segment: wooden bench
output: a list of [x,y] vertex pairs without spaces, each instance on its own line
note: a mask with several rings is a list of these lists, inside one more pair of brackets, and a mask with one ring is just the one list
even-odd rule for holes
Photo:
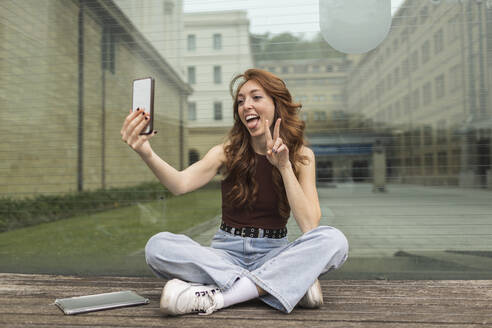
[[[361,327],[365,328],[414,327],[434,328],[452,327],[457,328],[492,327],[492,280],[453,281],[449,280],[427,281],[339,280],[321,280],[324,296],[324,305],[318,310],[296,308],[291,314],[285,314],[271,308],[257,300],[241,304],[216,312],[209,316],[201,316],[194,314],[177,317],[162,317],[159,311],[159,302],[161,291],[165,281],[147,277],[113,277],[107,276],[87,277],[29,274],[18,274],[0,273],[0,327],[142,327],[249,327]],[[63,314],[53,303],[56,298],[68,297],[116,291],[133,290],[149,299],[151,304],[69,316]]]

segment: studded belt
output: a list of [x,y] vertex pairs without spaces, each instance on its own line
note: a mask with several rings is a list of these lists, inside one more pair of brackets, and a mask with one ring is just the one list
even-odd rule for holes
[[229,226],[222,222],[220,229],[224,231],[232,234],[238,236],[254,238],[271,238],[278,239],[283,238],[287,236],[287,228],[285,227],[281,229],[264,229],[260,228],[250,227],[237,228]]

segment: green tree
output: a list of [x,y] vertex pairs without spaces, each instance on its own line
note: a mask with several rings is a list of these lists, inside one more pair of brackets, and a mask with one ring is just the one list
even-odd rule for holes
[[313,39],[306,39],[286,32],[273,36],[268,33],[262,34],[252,34],[250,38],[252,51],[256,61],[259,60],[275,60],[298,59],[307,59],[322,58],[339,57],[345,55],[333,49],[325,40],[319,32]]

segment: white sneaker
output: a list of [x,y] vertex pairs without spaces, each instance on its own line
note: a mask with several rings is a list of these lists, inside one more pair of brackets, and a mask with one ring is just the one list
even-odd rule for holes
[[161,312],[167,315],[178,315],[190,313],[196,313],[208,315],[223,307],[224,304],[222,294],[219,288],[214,285],[205,285],[190,283],[178,279],[174,279],[167,282],[163,290],[160,303],[160,308]]
[[300,307],[307,308],[319,308],[323,303],[323,297],[321,287],[318,279],[316,279],[316,280],[303,297],[299,302],[298,304]]

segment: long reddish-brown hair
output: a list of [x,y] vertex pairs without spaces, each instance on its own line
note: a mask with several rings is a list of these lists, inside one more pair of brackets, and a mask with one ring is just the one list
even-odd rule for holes
[[[238,112],[238,92],[246,82],[252,80],[259,84],[272,99],[275,106],[274,118],[271,125],[271,133],[277,119],[281,117],[280,137],[289,149],[289,156],[296,177],[299,177],[298,165],[305,164],[308,158],[300,153],[302,147],[305,143],[304,136],[305,123],[298,117],[298,110],[303,106],[299,103],[293,103],[291,94],[282,80],[270,72],[258,69],[248,69],[242,74],[235,76],[230,83],[230,91],[233,98],[234,124],[227,137],[227,142],[225,148],[226,161],[225,170],[228,179],[234,180],[234,185],[228,196],[229,202],[238,208],[251,208],[252,203],[257,199],[258,191],[258,185],[255,179],[256,167],[255,153],[252,147],[250,133],[241,121]],[[281,176],[277,168],[273,166],[273,180],[276,193],[279,197],[279,212],[282,217],[288,217],[290,213],[290,208]]]

